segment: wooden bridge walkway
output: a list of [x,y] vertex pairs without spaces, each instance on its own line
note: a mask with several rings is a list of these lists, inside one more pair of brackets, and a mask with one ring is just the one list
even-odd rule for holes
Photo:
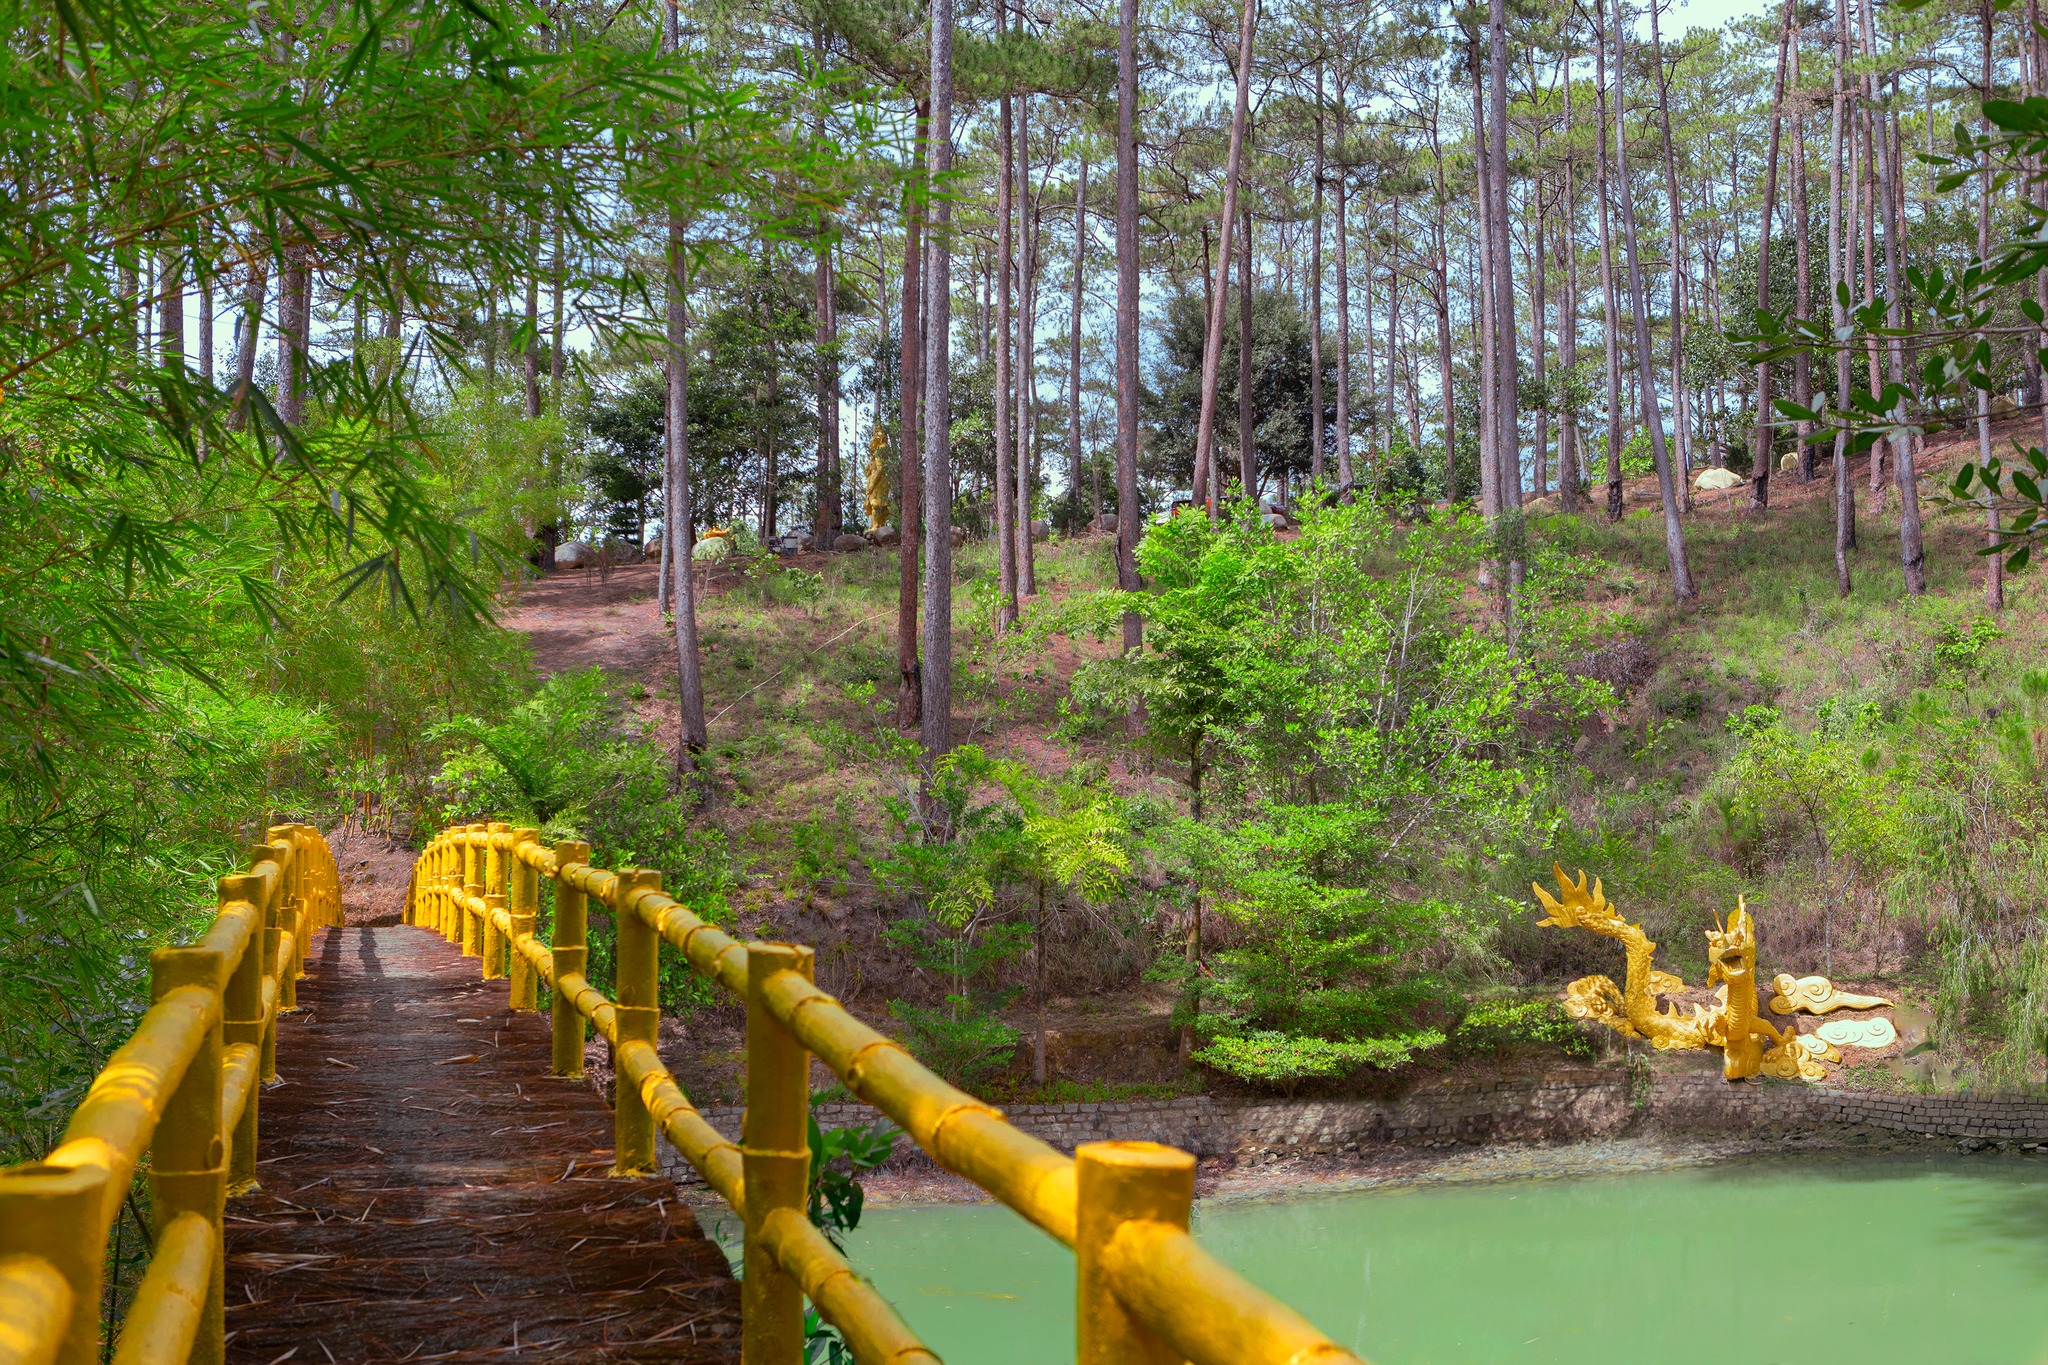
[[722,1365],[739,1360],[739,1293],[723,1253],[707,1239],[666,1178],[610,1178],[612,1114],[586,1084],[549,1077],[549,1015],[509,1011],[506,980],[478,980],[475,961],[424,928],[349,926],[316,933],[299,990],[300,1013],[280,1021],[276,1059],[281,1083],[263,1091],[258,1194],[229,1202],[226,1231],[227,1354],[232,1365],[341,1365],[345,1362],[636,1361]]

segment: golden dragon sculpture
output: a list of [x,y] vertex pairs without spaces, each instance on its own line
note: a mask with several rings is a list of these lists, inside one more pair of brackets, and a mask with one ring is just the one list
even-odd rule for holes
[[1710,965],[1708,984],[1720,983],[1719,1000],[1713,1007],[1693,1006],[1689,1015],[1665,1010],[1658,997],[1685,990],[1682,978],[1653,968],[1655,945],[1638,924],[1628,923],[1605,897],[1601,882],[1581,872],[1576,883],[1554,866],[1559,896],[1531,884],[1547,915],[1537,923],[1546,927],[1582,928],[1618,941],[1623,946],[1627,968],[1621,987],[1602,974],[1580,978],[1565,988],[1564,1009],[1572,1017],[1596,1019],[1628,1036],[1645,1039],[1658,1049],[1720,1048],[1724,1055],[1724,1075],[1731,1081],[1762,1074],[1811,1080],[1825,1078],[1819,1060],[1840,1060],[1840,1053],[1822,1040],[1801,1035],[1790,1021],[1781,1029],[1760,1017],[1757,1008],[1755,925],[1744,904],[1706,935]]

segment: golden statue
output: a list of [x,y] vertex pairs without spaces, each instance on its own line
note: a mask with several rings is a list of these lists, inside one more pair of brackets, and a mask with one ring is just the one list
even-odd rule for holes
[[1564,991],[1564,1008],[1571,1017],[1597,1019],[1627,1036],[1644,1038],[1660,1049],[1722,1048],[1725,1075],[1729,1081],[1764,1074],[1818,1080],[1825,1075],[1817,1059],[1835,1051],[1817,1038],[1807,1043],[1790,1024],[1782,1031],[1758,1017],[1756,1006],[1756,932],[1743,903],[1723,926],[1707,932],[1710,967],[1708,984],[1722,983],[1716,1006],[1693,1006],[1691,1017],[1663,1009],[1657,997],[1686,989],[1681,978],[1652,967],[1655,946],[1638,925],[1626,922],[1606,899],[1598,879],[1589,892],[1583,871],[1575,884],[1554,866],[1560,897],[1553,897],[1539,886],[1531,886],[1547,914],[1540,926],[1582,928],[1622,942],[1626,959],[1625,983],[1619,989],[1608,976],[1589,976],[1573,982]]
[[1769,1002],[1772,1012],[1783,1015],[1801,1011],[1821,1016],[1838,1009],[1861,1010],[1888,1007],[1893,1003],[1885,998],[1852,994],[1840,991],[1826,976],[1793,977],[1790,973],[1779,973],[1773,979],[1774,994]]
[[882,454],[891,447],[886,428],[878,422],[875,427],[864,472],[865,493],[864,504],[870,529],[890,523],[891,514],[889,473]]

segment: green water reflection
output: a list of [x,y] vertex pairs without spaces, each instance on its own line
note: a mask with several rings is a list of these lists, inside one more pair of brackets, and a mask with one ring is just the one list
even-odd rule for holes
[[[1801,1160],[1733,1164],[1599,1178],[1416,1188],[1198,1208],[1196,1230],[1206,1245],[1375,1365],[1476,1365],[1501,1361],[1582,1365],[1817,1365],[1821,1362],[2048,1365],[2048,1160]],[[854,1260],[952,1365],[1043,1365],[1072,1360],[1072,1255],[1000,1208],[958,1207],[872,1209],[850,1248]]]

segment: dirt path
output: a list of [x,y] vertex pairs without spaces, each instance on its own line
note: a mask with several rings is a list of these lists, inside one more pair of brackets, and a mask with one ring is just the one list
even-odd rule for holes
[[281,1021],[277,1064],[281,1082],[261,1092],[260,1192],[228,1204],[227,1271],[228,1361],[243,1364],[501,1360],[534,1357],[556,1362],[638,1361],[722,1365],[738,1362],[738,1284],[667,1178],[610,1178],[610,1111],[586,1084],[550,1079],[547,1016],[509,1011],[505,981],[479,981],[475,962],[427,930],[354,924],[324,932],[312,947],[298,1013]]

